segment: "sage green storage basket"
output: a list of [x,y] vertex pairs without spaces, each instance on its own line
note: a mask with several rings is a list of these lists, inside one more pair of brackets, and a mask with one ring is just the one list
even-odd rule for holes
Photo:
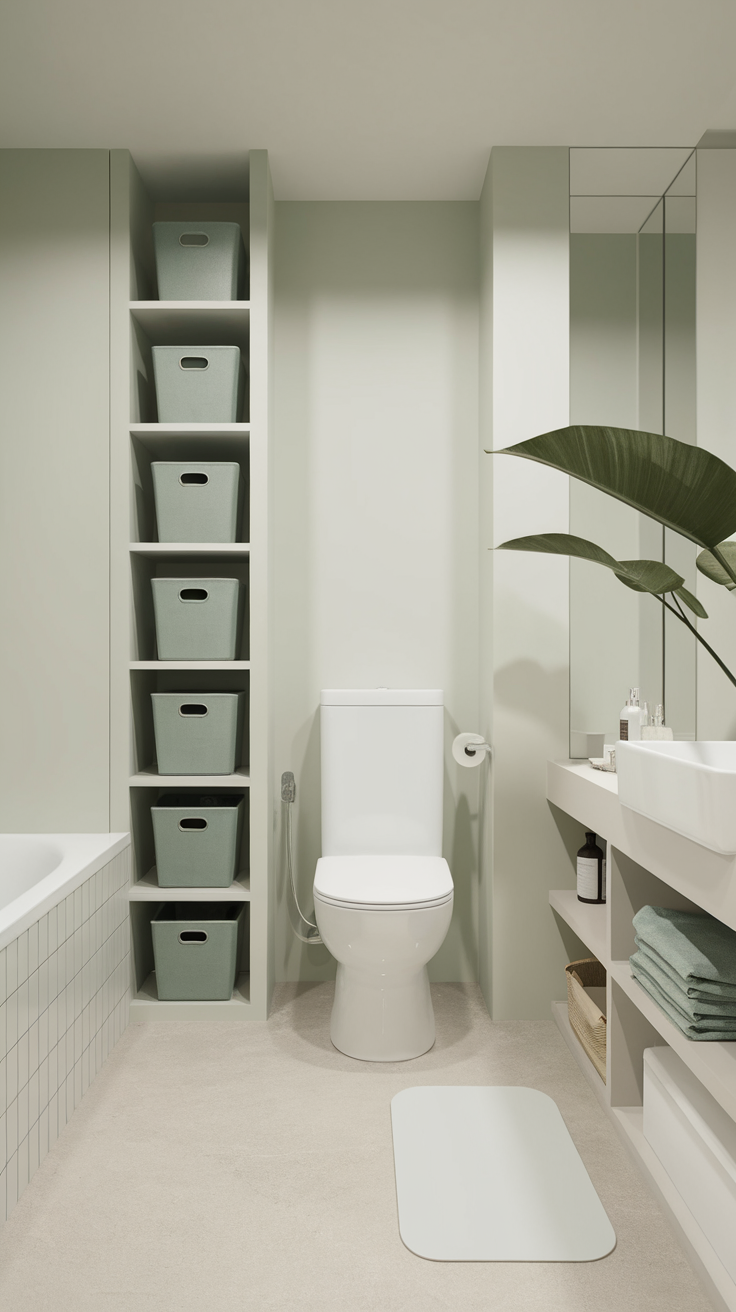
[[160,908],[151,923],[157,989],[159,1000],[229,1000],[232,996],[242,949],[247,903],[167,903]]
[[155,461],[151,465],[159,542],[236,543],[240,531],[245,494],[245,484],[238,462],[185,462]]
[[151,694],[158,769],[159,774],[182,774],[228,775],[233,773],[241,758],[246,693],[242,692],[213,693],[209,692],[158,692]]
[[242,411],[245,392],[245,372],[240,350],[234,346],[153,346],[152,351],[159,423],[236,423]]
[[172,794],[163,795],[151,808],[158,884],[162,887],[229,887],[238,873],[238,861],[244,822],[245,802],[243,797],[231,794]]
[[158,654],[158,660],[216,660],[229,661],[235,659],[244,610],[245,587],[239,580],[232,578],[159,578],[151,579]]
[[159,221],[152,225],[159,300],[235,300],[245,296],[246,255],[240,226],[232,221]]

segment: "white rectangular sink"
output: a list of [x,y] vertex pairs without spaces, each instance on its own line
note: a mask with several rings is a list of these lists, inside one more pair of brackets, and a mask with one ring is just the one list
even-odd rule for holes
[[736,854],[736,741],[631,742],[620,741],[615,745],[620,804],[712,850],[726,854]]

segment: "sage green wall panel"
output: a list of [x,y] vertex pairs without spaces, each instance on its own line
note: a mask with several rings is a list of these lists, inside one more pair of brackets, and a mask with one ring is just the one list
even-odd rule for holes
[[107,831],[109,827],[108,740],[109,698],[108,641],[109,618],[108,477],[109,423],[109,154],[102,150],[0,150],[0,548],[4,578],[0,654],[3,705],[0,777],[0,828],[5,831]]

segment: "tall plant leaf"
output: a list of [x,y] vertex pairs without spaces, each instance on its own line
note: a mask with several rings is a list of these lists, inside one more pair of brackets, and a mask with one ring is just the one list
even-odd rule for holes
[[[697,568],[708,578],[730,590],[736,589],[736,583],[733,578],[711,552],[706,550],[701,552],[696,559]],[[736,542],[723,542],[719,544],[719,553],[736,574]]]
[[663,562],[644,560],[618,561],[598,545],[588,540],[564,533],[549,533],[508,540],[496,549],[566,555],[600,564],[609,569],[627,586],[637,591],[659,595],[680,590],[685,580]]
[[707,619],[708,614],[698,599],[685,587],[675,589],[676,596],[692,611],[700,618]]
[[520,456],[560,470],[624,502],[703,547],[712,549],[736,532],[736,471],[707,451],[659,434],[600,426],[570,426],[538,436],[505,449],[502,453]]
[[684,579],[663,562],[648,560],[633,560],[619,562],[615,572],[618,578],[627,586],[636,591],[660,595],[665,593],[678,591],[684,583]]

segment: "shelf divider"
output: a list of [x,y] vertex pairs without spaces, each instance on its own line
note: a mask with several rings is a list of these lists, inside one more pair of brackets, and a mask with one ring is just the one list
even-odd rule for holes
[[143,877],[129,888],[129,901],[152,902],[176,901],[181,902],[243,902],[250,901],[250,880],[247,872],[241,872],[229,887],[160,887],[157,881],[156,868],[152,867]]

